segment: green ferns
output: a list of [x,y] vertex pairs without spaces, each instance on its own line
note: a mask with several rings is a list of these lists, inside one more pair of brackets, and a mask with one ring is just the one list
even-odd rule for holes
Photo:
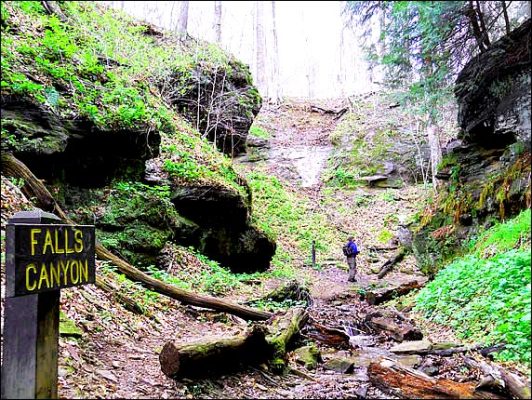
[[507,361],[521,361],[530,365],[531,359],[531,291],[530,208],[505,224],[498,224],[487,231],[476,241],[471,243],[471,250],[469,254],[455,260],[437,274],[436,278],[418,293],[416,309],[423,312],[426,317],[436,322],[451,326],[461,337],[492,344],[505,342],[506,348],[496,356],[500,359]]

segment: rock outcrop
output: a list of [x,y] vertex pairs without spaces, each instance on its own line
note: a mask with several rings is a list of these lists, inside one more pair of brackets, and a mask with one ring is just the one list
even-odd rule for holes
[[216,143],[218,149],[228,155],[235,156],[246,151],[246,140],[249,129],[260,109],[262,102],[261,97],[253,83],[249,67],[235,60],[228,60],[226,65],[221,65],[214,66],[210,63],[198,63],[193,70],[185,74],[181,71],[174,73],[170,81],[177,87],[181,86],[186,89],[176,92],[171,90],[167,95],[167,101],[171,104],[181,113],[211,141]]
[[488,51],[475,57],[466,65],[457,78],[455,93],[459,105],[458,118],[459,125],[462,129],[460,137],[468,143],[475,143],[485,147],[501,147],[518,141],[530,147],[531,127],[531,98],[530,94],[531,78],[530,70],[531,66],[531,20],[529,19],[518,28],[492,45]]
[[131,179],[142,179],[144,172],[144,161],[159,154],[160,135],[156,130],[146,134],[146,126],[140,124],[133,129],[107,130],[99,128],[91,121],[85,118],[65,119],[52,112],[50,108],[37,103],[26,97],[15,95],[4,95],[1,102],[2,130],[7,136],[2,142],[2,151],[10,151],[33,170],[39,172],[39,177],[50,180],[56,180],[88,187],[100,186],[108,183],[113,178],[122,176]]
[[220,261],[222,265],[228,265],[233,272],[264,271],[269,267],[269,262],[275,251],[276,247],[275,242],[270,239],[261,231],[250,223],[250,205],[248,200],[243,198],[241,194],[235,191],[227,189],[214,190],[207,186],[182,186],[176,188],[171,195],[172,201],[179,213],[192,221],[202,228],[198,242],[193,243],[199,250],[213,259]]
[[530,123],[531,103],[530,83],[531,79],[531,23],[530,18],[518,28],[496,42],[485,52],[472,59],[459,74],[455,92],[459,107],[458,120],[461,130],[458,139],[447,144],[442,162],[439,167],[438,177],[445,182],[438,195],[438,200],[435,205],[426,209],[413,241],[413,250],[422,269],[431,275],[436,272],[439,264],[454,253],[458,247],[481,227],[488,227],[497,221],[510,217],[531,206],[531,127]]

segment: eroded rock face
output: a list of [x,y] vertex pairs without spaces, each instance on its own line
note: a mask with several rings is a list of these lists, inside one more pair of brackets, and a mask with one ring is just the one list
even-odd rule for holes
[[492,45],[487,51],[474,58],[466,65],[457,78],[455,92],[459,105],[458,122],[462,129],[462,137],[466,142],[477,143],[485,147],[502,146],[518,141],[530,144],[531,130],[531,98],[530,94],[531,76],[531,20],[529,19],[518,28]]
[[13,96],[2,96],[2,127],[14,140],[2,140],[2,150],[10,151],[31,169],[39,172],[39,178],[62,181],[80,186],[91,187],[101,186],[109,182],[112,177],[120,176],[141,179],[144,173],[144,161],[159,154],[160,135],[156,131],[148,134],[142,125],[139,129],[107,131],[99,129],[91,121],[82,119],[70,120],[61,118],[43,106],[35,104],[27,99]]
[[171,86],[184,87],[183,91],[174,91],[167,94],[167,101],[175,107],[181,113],[211,141],[216,143],[218,149],[226,154],[233,156],[245,152],[245,145],[249,129],[262,104],[262,100],[256,88],[252,83],[252,78],[247,66],[233,59],[224,67],[214,68],[206,63],[199,63],[194,70],[186,75],[176,71],[171,80]]
[[457,248],[482,227],[487,228],[497,221],[512,217],[531,205],[531,151],[530,147],[531,133],[530,117],[531,101],[530,85],[531,77],[531,21],[528,20],[507,36],[494,43],[490,49],[471,60],[459,75],[455,92],[459,107],[458,122],[462,129],[458,139],[448,144],[438,174],[443,183],[439,191],[439,202],[418,229],[413,241],[413,249],[421,269],[430,275],[434,274],[445,259],[452,256]]
[[179,213],[192,221],[201,227],[201,236],[195,246],[204,254],[228,267],[234,272],[246,272],[263,271],[267,269],[276,249],[275,242],[270,239],[261,231],[250,223],[249,213],[250,207],[249,202],[235,190],[224,188],[215,188],[208,186],[184,186],[175,188],[172,194],[172,201]]

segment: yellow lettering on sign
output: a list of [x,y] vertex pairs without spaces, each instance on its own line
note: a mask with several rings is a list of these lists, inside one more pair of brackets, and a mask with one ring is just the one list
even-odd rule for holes
[[39,244],[37,243],[39,242],[35,239],[35,235],[41,232],[41,229],[36,228],[32,228],[30,232],[31,244],[31,255],[35,255],[35,245]]
[[[73,284],[77,284],[79,280],[79,270],[78,261],[74,260],[72,260],[70,264],[70,273],[71,283]],[[74,275],[74,271],[75,273],[75,278]]]
[[75,240],[74,248],[75,252],[79,253],[83,251],[83,236],[82,231],[78,230],[75,230],[74,236]]
[[43,282],[43,280],[46,284],[46,288],[50,288],[50,284],[48,276],[48,271],[47,273],[46,267],[44,263],[42,263],[42,265],[40,277],[38,287],[39,291],[41,289]]
[[67,285],[67,273],[70,260],[69,262],[67,259],[67,263],[66,266],[62,260],[59,260],[60,265],[63,273],[63,279],[64,285]]
[[75,250],[69,247],[69,231],[65,229],[64,233],[65,237],[65,252],[68,254],[74,253],[75,251]]
[[34,290],[36,286],[36,282],[34,281],[32,285],[30,285],[30,278],[29,273],[30,269],[32,269],[34,274],[38,273],[37,272],[37,269],[35,265],[33,264],[29,264],[26,268],[26,288],[29,292],[30,291]]
[[58,254],[63,254],[65,253],[65,249],[63,249],[59,248],[59,241],[58,232],[57,228],[54,233],[55,233],[55,253]]
[[80,282],[88,282],[88,260],[84,260],[84,266],[82,261],[79,261],[80,271]]
[[50,247],[52,255],[53,253],[54,255],[54,250],[51,232],[48,230],[47,229],[45,236],[45,241],[43,246],[42,253],[43,255],[47,253],[47,248]]
[[59,264],[55,265],[51,261],[50,266],[50,282],[52,287],[58,286],[58,288],[61,284],[60,277],[60,271]]

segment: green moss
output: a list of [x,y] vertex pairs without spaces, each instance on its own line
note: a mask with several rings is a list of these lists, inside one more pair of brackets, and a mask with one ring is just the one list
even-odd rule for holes
[[256,137],[264,139],[269,139],[271,136],[270,131],[269,133],[266,129],[256,125],[252,125],[250,129],[249,134]]
[[382,243],[386,243],[395,236],[387,229],[383,229],[377,236],[377,240]]
[[451,167],[456,165],[458,161],[458,158],[456,154],[451,153],[446,155],[442,157],[441,161],[438,163],[437,170],[440,171],[446,168]]
[[77,327],[74,321],[69,318],[61,310],[60,314],[59,333],[61,336],[72,337],[80,337],[83,335],[83,331]]

